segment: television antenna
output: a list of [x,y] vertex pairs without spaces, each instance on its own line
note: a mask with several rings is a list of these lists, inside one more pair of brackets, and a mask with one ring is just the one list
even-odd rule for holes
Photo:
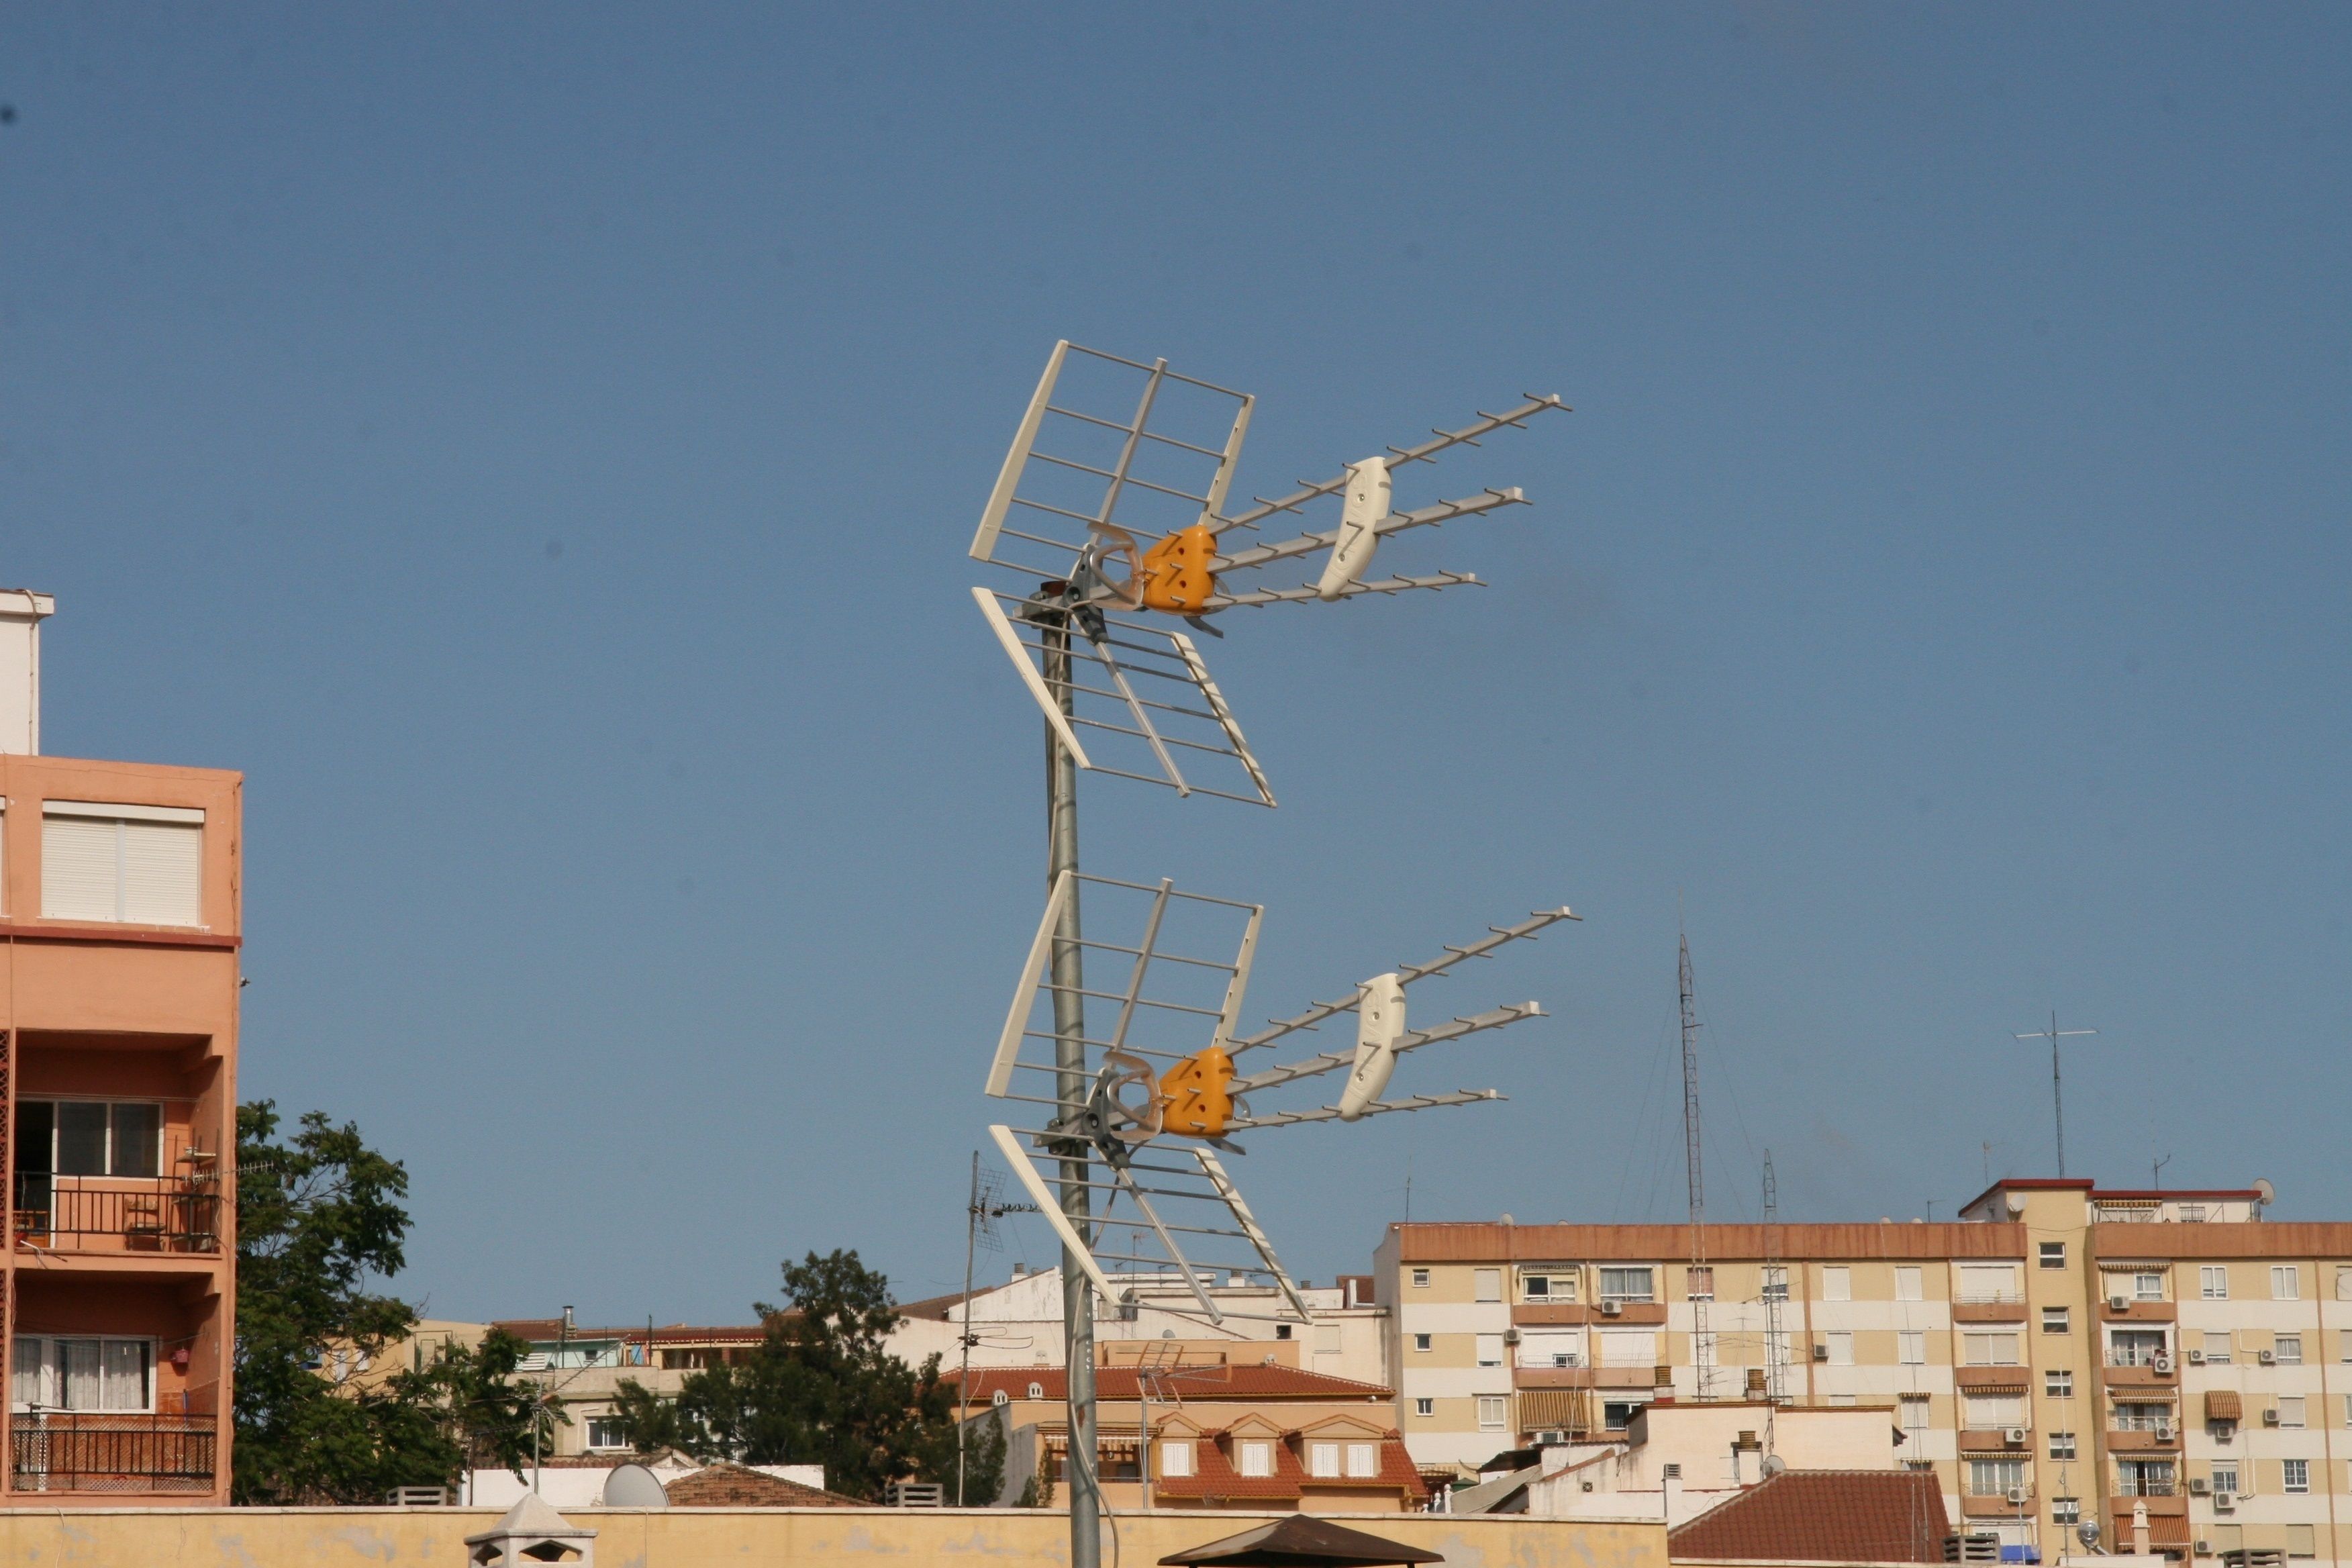
[[[1693,1351],[1696,1397],[1701,1403],[1713,1398],[1714,1339],[1709,1327],[1709,1310],[1713,1291],[1707,1277],[1704,1226],[1705,1210],[1697,1051],[1698,1023],[1696,1011],[1694,978],[1686,934],[1679,934],[1678,984],[1686,1160],[1686,1182],[1692,1262],[1688,1290],[1693,1314]],[[1703,1281],[1708,1281],[1704,1295],[1699,1288]]]
[[970,1194],[967,1205],[967,1251],[962,1296],[960,1300],[961,1371],[959,1386],[959,1415],[957,1457],[957,1507],[964,1506],[971,1353],[978,1340],[971,1321],[975,1250],[997,1251],[1002,1246],[998,1221],[1009,1214],[1038,1212],[1036,1205],[1004,1201],[1002,1178],[992,1170],[983,1172],[979,1151],[972,1153]]
[[[1172,618],[1213,637],[1223,635],[1213,620],[1234,607],[1347,601],[1370,595],[1475,585],[1466,573],[1370,578],[1369,568],[1386,537],[1525,502],[1518,489],[1492,489],[1403,511],[1394,509],[1394,474],[1565,405],[1558,396],[1535,396],[1410,447],[1389,447],[1280,498],[1232,503],[1236,468],[1255,408],[1254,395],[1170,371],[1166,360],[1135,361],[1062,341],[1055,345],[987,500],[969,553],[1019,583],[1018,592],[974,586],[973,601],[1043,715],[1046,735],[1049,890],[1055,894],[1048,949],[1055,1106],[1082,1103],[1091,1090],[1085,1029],[1083,941],[1076,883],[1076,773],[1083,769],[1271,807],[1271,785],[1192,637],[1167,625]],[[1093,1472],[1096,1437],[1090,1232],[1092,1141],[1064,1132],[1047,1142],[1056,1165],[1055,1201],[1032,1187],[1061,1237],[1071,1472],[1071,1568],[1097,1568],[1100,1489]],[[1322,554],[1325,563],[1313,583],[1260,587],[1265,568]],[[1304,522],[1309,531],[1275,543],[1245,544],[1244,537],[1276,521]],[[1213,1186],[1223,1184],[1211,1155],[1199,1173]],[[1013,1169],[1034,1180],[1024,1154]]]
[[2095,1029],[2060,1030],[2055,1009],[2053,1009],[2048,1030],[2015,1033],[2018,1040],[2048,1038],[2052,1046],[2053,1109],[2056,1142],[2055,1146],[2057,1174],[2062,1179],[2065,1174],[2060,1048],[2063,1038],[2095,1036],[2100,1032]]

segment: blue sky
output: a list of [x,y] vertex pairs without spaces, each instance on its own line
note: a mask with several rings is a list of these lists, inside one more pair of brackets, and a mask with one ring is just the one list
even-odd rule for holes
[[728,1321],[774,1292],[779,1257],[856,1246],[912,1297],[953,1285],[982,1062],[1043,891],[1038,724],[970,608],[964,542],[1047,348],[1065,335],[1258,394],[1242,484],[1263,492],[1533,390],[1577,409],[1444,471],[1436,488],[1519,483],[1538,505],[1396,548],[1399,565],[1475,570],[1493,588],[1240,621],[1212,658],[1285,803],[1273,814],[1088,780],[1087,867],[1268,904],[1254,1010],[1273,1015],[1532,908],[1570,902],[1585,922],[1428,996],[1448,1013],[1537,995],[1556,1016],[1407,1069],[1401,1088],[1501,1087],[1508,1104],[1260,1139],[1243,1179],[1298,1274],[1360,1269],[1412,1178],[1415,1217],[1670,1218],[1683,1203],[1669,1073],[1678,896],[1704,995],[1711,1214],[1752,1217],[1768,1144],[1789,1218],[1948,1216],[1985,1174],[2052,1168],[2048,1059],[2011,1037],[2047,1017],[2104,1031],[2069,1056],[2069,1167],[2120,1184],[2277,1183],[2284,1216],[2352,1215],[2340,1133],[2347,1067],[2347,446],[2352,311],[2351,19],[2340,9],[1852,7],[11,7],[0,89],[3,579],[55,593],[44,718],[52,752],[241,768],[248,779],[245,1093],[354,1119],[414,1173],[411,1291],[436,1315]]

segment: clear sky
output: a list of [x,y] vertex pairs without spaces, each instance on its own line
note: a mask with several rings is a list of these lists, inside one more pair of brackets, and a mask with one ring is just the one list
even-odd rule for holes
[[[410,1291],[437,1315],[738,1320],[803,1249],[857,1247],[911,1297],[954,1285],[982,1067],[1044,889],[1038,721],[967,602],[969,532],[1048,347],[1065,335],[1257,393],[1242,485],[1264,493],[1533,390],[1577,409],[1436,475],[1435,489],[1520,483],[1538,506],[1394,547],[1398,565],[1478,571],[1492,589],[1240,618],[1211,656],[1285,803],[1272,814],[1096,778],[1084,792],[1087,866],[1269,905],[1253,1012],[1276,1015],[1535,907],[1572,903],[1585,922],[1424,994],[1445,1013],[1539,996],[1557,1016],[1407,1068],[1399,1088],[1500,1087],[1508,1104],[1256,1139],[1242,1180],[1298,1274],[1361,1269],[1412,1182],[1413,1217],[1672,1218],[1684,1202],[1670,1072],[1677,896],[1704,996],[1711,1215],[1752,1218],[1768,1144],[1789,1219],[1947,1216],[1991,1173],[2051,1172],[2049,1059],[2014,1030],[2095,1026],[2068,1058],[2069,1167],[2116,1184],[2278,1184],[2282,1216],[2348,1218],[2347,391],[2352,391],[2352,14],[2340,7],[87,6],[8,5],[0,127],[0,579],[59,596],[45,645],[48,750],[243,769],[247,777],[245,1093],[352,1119],[414,1173]],[[1034,1221],[988,1268],[1051,1256]]]

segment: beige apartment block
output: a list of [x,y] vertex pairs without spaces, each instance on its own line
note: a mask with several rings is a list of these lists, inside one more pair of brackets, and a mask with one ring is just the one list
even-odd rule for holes
[[1647,1405],[1757,1399],[1784,1406],[1886,1406],[1902,1436],[1902,1462],[1937,1476],[1955,1528],[1996,1537],[2017,1558],[2054,1561],[2091,1522],[2103,1550],[2129,1549],[2135,1509],[2146,1509],[2153,1551],[2184,1559],[2247,1549],[2328,1563],[2351,1557],[2352,1405],[2352,1225],[2264,1222],[2263,1192],[2102,1192],[2087,1180],[2016,1180],[1996,1184],[1952,1222],[1704,1226],[1698,1267],[1687,1226],[1425,1224],[1391,1226],[1376,1254],[1374,1298],[1387,1311],[1400,1430],[1424,1471],[1467,1473],[1510,1447],[1584,1440],[1624,1429]]

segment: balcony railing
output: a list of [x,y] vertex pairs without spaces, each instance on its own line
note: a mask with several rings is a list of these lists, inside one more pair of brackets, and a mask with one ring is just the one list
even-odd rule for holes
[[1953,1299],[1956,1303],[1972,1305],[2021,1305],[2025,1299],[2021,1291],[2007,1289],[1965,1289],[1955,1292]]
[[13,1418],[13,1478],[16,1490],[112,1493],[209,1493],[215,1484],[216,1417],[106,1413],[16,1413]]
[[2120,1497],[2170,1497],[2177,1494],[2178,1482],[2169,1476],[2136,1478],[2127,1475],[2119,1479],[2116,1490],[2113,1495]]
[[2160,1345],[2119,1344],[2110,1347],[2105,1358],[2105,1364],[2112,1368],[2153,1367],[2160,1371],[2169,1371],[2173,1363],[2169,1349]]
[[18,1247],[81,1251],[215,1253],[220,1249],[220,1194],[216,1184],[203,1179],[85,1177],[20,1172],[15,1184],[16,1238]]

